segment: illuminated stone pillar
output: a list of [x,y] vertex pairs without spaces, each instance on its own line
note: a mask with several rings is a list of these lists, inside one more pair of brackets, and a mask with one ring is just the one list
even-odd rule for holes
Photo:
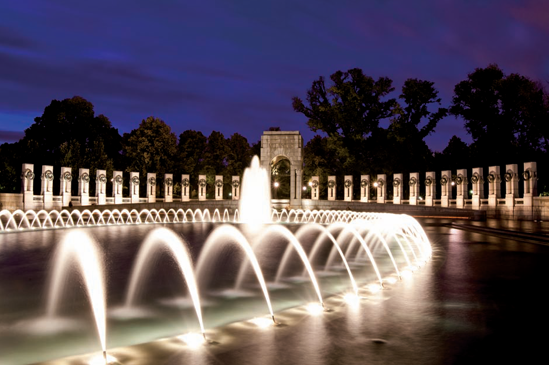
[[474,210],[479,210],[481,206],[481,201],[484,197],[484,185],[483,168],[473,168],[472,173],[471,179],[472,189],[472,206]]
[[377,180],[375,183],[376,188],[377,192],[377,203],[381,203],[381,204],[385,203],[386,199],[386,193],[387,189],[386,184],[386,175],[384,174],[378,174],[377,176]]
[[41,191],[41,195],[42,193],[44,207],[43,208],[47,210],[52,208],[53,202],[53,182],[54,178],[53,171],[53,166],[43,165],[42,167],[41,182],[42,180]]
[[529,162],[524,164],[524,170],[523,174],[524,184],[524,206],[533,206],[533,197],[537,195],[537,162]]
[[456,192],[456,207],[463,209],[465,206],[465,201],[468,197],[468,193],[467,186],[468,182],[467,175],[467,169],[458,169],[457,172],[457,176],[455,180]]
[[85,168],[79,168],[78,179],[78,194],[80,197],[80,206],[89,206],[89,186],[90,180],[89,169]]
[[188,174],[182,174],[181,187],[181,197],[183,202],[189,201],[190,199],[190,178]]
[[62,201],[62,207],[68,207],[71,200],[71,191],[72,173],[72,169],[69,167],[61,167],[60,184],[60,194]]
[[403,186],[402,181],[403,183],[403,174],[401,173],[397,173],[399,174],[394,174],[393,181],[393,204],[402,204]]
[[106,203],[106,185],[107,183],[106,170],[99,170],[99,168],[96,172],[96,190],[97,204],[100,205],[105,205]]
[[489,208],[493,209],[497,209],[497,199],[501,198],[501,185],[500,166],[490,166],[489,169],[489,173],[487,177],[488,185],[488,202]]
[[221,175],[216,175],[215,178],[215,200],[223,200],[223,176]]
[[156,177],[156,173],[147,173],[147,191],[146,195],[148,203],[155,203],[156,201],[156,188],[157,182]]
[[301,208],[302,201],[301,203],[303,188],[303,180],[302,176],[303,172],[301,169],[296,169],[295,173],[296,177],[296,189],[295,199],[291,199],[291,206],[294,207]]
[[441,186],[441,207],[450,207],[450,201],[453,196],[453,190],[452,192],[453,186],[452,175],[450,170],[445,170],[441,172],[441,178],[440,182]]
[[348,175],[344,176],[344,200],[347,201],[352,201],[353,195],[353,179],[352,175]]
[[434,206],[434,202],[436,194],[436,173],[434,172],[426,172],[425,185],[425,205],[428,206]]
[[114,204],[120,204],[122,203],[123,193],[123,175],[122,171],[113,171],[112,188],[112,195],[114,198]]
[[319,200],[319,176],[313,176],[310,183],[311,191],[311,199],[314,200]]
[[334,176],[329,176],[328,179],[327,188],[328,186],[328,200],[331,201],[335,201],[336,199],[336,177]]
[[369,201],[370,193],[370,176],[368,175],[361,175],[361,181],[360,185],[361,189],[361,202],[367,202]]
[[24,210],[29,210],[34,208],[33,198],[34,194],[33,190],[34,188],[34,180],[35,176],[34,171],[34,164],[22,164],[21,188],[21,192],[23,195],[23,200]]
[[138,172],[130,172],[130,192],[131,202],[134,203],[139,203],[139,187],[140,181]]
[[203,201],[206,200],[206,187],[207,189],[206,175],[199,175],[198,188],[198,195],[199,201]]
[[238,176],[232,176],[231,187],[232,185],[232,200],[239,200],[240,198],[240,177]]
[[169,202],[173,202],[173,174],[164,174],[164,202],[169,203]]
[[506,188],[506,196],[505,194],[506,207],[511,208],[515,207],[515,200],[518,196],[518,164],[511,164],[506,166],[506,171],[504,177]]
[[419,173],[415,172],[417,173],[410,173],[409,188],[409,204],[412,205],[416,205],[418,204],[419,194],[419,187],[420,183],[419,178]]

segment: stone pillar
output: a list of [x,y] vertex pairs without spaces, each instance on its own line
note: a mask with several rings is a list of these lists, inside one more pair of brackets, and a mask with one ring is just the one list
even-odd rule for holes
[[353,179],[352,175],[345,175],[344,178],[344,200],[347,201],[352,201],[353,195]]
[[107,183],[106,170],[99,170],[99,168],[96,172],[96,190],[97,204],[100,205],[105,205],[106,203],[106,185]]
[[336,199],[336,177],[334,176],[328,176],[328,181],[327,185],[328,191],[328,200],[331,201],[335,201]]
[[123,193],[123,175],[122,171],[113,171],[112,188],[112,195],[114,198],[114,204],[120,204],[122,203]]
[[361,175],[361,181],[360,185],[361,189],[361,202],[367,202],[369,201],[370,193],[370,179],[369,175]]
[[506,207],[511,208],[515,207],[515,200],[518,196],[518,164],[511,164],[506,166],[506,171],[504,175],[504,178],[506,186],[506,193],[505,197],[506,203]]
[[164,202],[166,203],[173,202],[173,174],[164,174]]
[[34,209],[33,203],[33,199],[34,193],[33,191],[34,187],[34,180],[35,176],[34,171],[34,164],[22,164],[21,188],[21,192],[23,195],[23,200],[24,210]]
[[146,195],[148,203],[155,203],[156,201],[156,187],[157,183],[156,178],[156,173],[147,173],[147,191]]
[[403,186],[402,181],[403,183],[403,174],[401,173],[397,173],[399,174],[394,174],[393,183],[393,204],[402,204]]
[[377,176],[377,180],[375,184],[377,192],[377,203],[384,204],[386,200],[386,193],[387,189],[386,184],[386,175],[384,174],[378,174]]
[[428,206],[434,206],[434,202],[436,195],[436,174],[433,170],[432,172],[426,172],[425,185],[425,205]]
[[42,182],[41,189],[41,193],[43,197],[43,204],[44,204],[43,208],[47,210],[52,208],[53,202],[53,182],[54,178],[53,171],[53,166],[43,165],[42,168],[41,180]]
[[319,176],[313,176],[311,182],[310,181],[311,191],[311,200],[319,200]]
[[190,184],[189,175],[187,174],[182,174],[181,181],[181,198],[183,202],[189,201],[190,199]]
[[419,194],[419,173],[415,172],[417,173],[410,173],[409,188],[409,204],[412,205],[416,205],[418,204]]
[[303,139],[298,131],[265,131],[261,138],[261,155],[260,153],[261,166],[267,171],[268,175],[269,186],[271,186],[271,173],[272,163],[278,162],[282,157],[287,158],[290,162],[290,206],[294,208],[301,208],[301,201],[303,182],[302,178],[303,158]]
[[524,170],[523,174],[524,184],[524,206],[533,207],[533,197],[537,196],[537,162],[528,162],[524,164]]
[[221,175],[216,175],[215,178],[215,200],[223,200],[223,176]]
[[473,168],[472,173],[471,179],[472,187],[472,206],[474,210],[479,210],[481,206],[481,201],[484,197],[484,185],[483,168]]
[[89,206],[89,186],[90,180],[89,169],[85,168],[79,168],[78,187],[78,194],[80,197],[80,206]]
[[303,183],[302,174],[302,170],[300,169],[296,169],[295,173],[296,177],[296,182],[295,189],[296,191],[295,198],[290,200],[291,207],[294,207],[301,208],[302,191]]
[[295,199],[296,195],[296,189],[301,189],[301,187],[297,188],[296,185],[296,179],[297,177],[296,170],[293,165],[290,165],[290,207],[294,207],[293,206],[292,204]]
[[465,201],[468,197],[468,193],[467,186],[468,182],[467,175],[467,169],[458,169],[457,172],[457,176],[455,181],[456,187],[456,207],[463,209],[465,206]]
[[138,172],[130,172],[130,192],[131,202],[134,203],[139,203],[139,187],[140,181]]
[[487,177],[489,194],[488,192],[488,204],[490,209],[497,209],[497,199],[501,198],[501,185],[500,166],[490,166],[489,169],[489,173]]
[[198,195],[199,201],[203,201],[206,200],[206,187],[207,189],[206,175],[199,175],[198,188]]
[[450,170],[445,170],[441,172],[441,178],[440,182],[441,186],[441,207],[450,207],[450,201],[453,196],[452,186],[453,187],[452,175]]
[[232,176],[232,180],[231,184],[232,188],[232,200],[239,200],[240,198],[240,193],[239,195],[240,189],[240,177],[238,176]]
[[70,202],[72,194],[71,193],[72,171],[71,167],[61,167],[60,184],[60,194],[62,201],[62,207],[68,207]]

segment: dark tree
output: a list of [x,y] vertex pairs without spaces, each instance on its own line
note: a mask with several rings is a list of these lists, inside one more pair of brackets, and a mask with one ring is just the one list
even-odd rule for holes
[[115,164],[119,159],[119,155],[121,148],[121,138],[117,129],[113,128],[108,118],[103,115],[95,116],[93,104],[81,97],[76,96],[62,101],[54,100],[46,107],[42,116],[35,118],[35,122],[25,132],[25,136],[20,142],[25,159],[37,165],[50,164],[56,166],[72,167],[75,174],[77,168],[88,167],[92,176],[97,168],[108,169],[113,169]]
[[[128,165],[125,171],[132,171],[139,172],[141,176],[146,176],[147,172],[157,173],[159,178],[162,178],[164,173],[172,173],[177,147],[177,138],[175,134],[171,132],[171,128],[166,123],[160,119],[151,116],[141,122],[138,128],[124,134],[123,152],[128,161]],[[157,189],[158,194],[161,189]]]
[[251,149],[251,157],[256,156],[260,157],[261,153],[261,140],[260,140],[255,143],[252,144]]
[[198,176],[199,172],[202,167],[203,156],[207,143],[207,137],[203,135],[201,131],[188,130],[179,135],[179,140],[177,156],[176,167],[182,174],[189,174],[191,182],[192,189],[196,189],[196,185],[198,181]]
[[21,156],[22,152],[20,148],[20,142],[16,142],[14,143],[5,143],[0,146],[0,192],[9,193],[20,193],[21,189],[21,169],[22,163]]
[[396,104],[396,99],[384,100],[394,90],[391,79],[382,76],[376,81],[372,77],[364,75],[361,69],[356,68],[345,72],[338,71],[331,75],[332,86],[327,89],[323,76],[313,83],[311,88],[307,93],[307,107],[299,97],[293,97],[293,109],[307,117],[309,127],[315,132],[319,130],[324,131],[337,147],[339,161],[343,161],[343,168],[348,172],[358,173],[370,169],[373,158],[365,140],[378,128],[380,120],[390,117]]
[[203,154],[203,161],[200,173],[206,175],[207,184],[207,197],[213,197],[214,189],[215,175],[224,175],[227,165],[228,146],[223,134],[221,132],[213,131],[208,137],[206,147]]
[[252,151],[247,139],[238,133],[234,133],[231,137],[226,140],[227,148],[227,165],[224,176],[224,197],[229,198],[228,194],[231,190],[231,186],[232,176],[240,176],[241,180],[244,172],[247,167],[249,167],[252,158],[251,151]]
[[252,156],[251,155],[251,148],[246,138],[238,133],[234,133],[231,137],[226,140],[227,148],[227,166],[226,171],[229,176],[235,175],[242,176],[244,171],[250,164]]
[[436,169],[440,171],[443,170],[451,170],[453,171],[457,169],[467,168],[471,167],[470,164],[470,149],[468,145],[458,137],[454,135],[449,141],[448,145],[442,152],[437,154],[436,159]]
[[457,117],[462,117],[465,121],[465,127],[467,131],[473,137],[473,143],[471,147],[472,157],[477,161],[479,166],[486,166],[495,164],[518,163],[539,158],[541,152],[547,151],[548,144],[547,123],[549,114],[543,89],[540,84],[533,81],[526,77],[516,74],[505,75],[497,65],[492,64],[485,68],[478,68],[473,72],[469,74],[467,80],[462,81],[455,86],[453,101],[450,112]]
[[308,182],[312,176],[319,176],[320,182],[320,188],[319,193],[321,198],[326,198],[328,176],[333,175],[343,175],[345,172],[342,167],[342,163],[339,161],[337,148],[333,144],[334,140],[329,138],[316,135],[304,146],[304,164],[303,181]]
[[399,98],[404,103],[393,110],[396,116],[392,120],[387,136],[378,132],[376,149],[382,148],[383,140],[387,140],[386,150],[390,153],[385,155],[386,160],[383,165],[390,168],[383,172],[409,171],[416,171],[425,170],[432,161],[432,154],[424,140],[428,135],[432,133],[440,120],[447,115],[448,109],[438,107],[433,112],[429,110],[432,104],[440,105],[441,101],[433,82],[415,79],[407,79],[404,84]]

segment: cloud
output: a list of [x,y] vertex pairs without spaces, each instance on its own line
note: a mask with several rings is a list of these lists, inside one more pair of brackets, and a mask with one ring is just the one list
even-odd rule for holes
[[21,50],[35,50],[37,47],[37,43],[33,40],[21,34],[12,28],[0,25],[0,48],[5,48]]

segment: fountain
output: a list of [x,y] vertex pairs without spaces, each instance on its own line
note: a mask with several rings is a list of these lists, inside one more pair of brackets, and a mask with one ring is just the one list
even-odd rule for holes
[[[44,340],[44,334],[27,324],[43,319],[34,288],[24,288],[9,297],[5,292],[16,289],[0,277],[0,299],[0,313],[14,313],[0,328],[0,342],[10,334],[14,339],[12,348],[0,350],[0,363],[14,365],[101,351],[100,364],[118,361],[107,352],[109,348],[147,343],[164,338],[176,338],[190,346],[203,343],[215,328],[250,319],[260,327],[266,326],[261,316],[267,314],[274,324],[277,311],[304,306],[311,313],[320,314],[325,308],[323,298],[352,290],[351,302],[360,297],[361,287],[376,290],[395,278],[402,279],[404,270],[412,270],[421,265],[431,256],[431,247],[421,227],[413,218],[399,215],[337,211],[271,210],[267,174],[256,156],[244,175],[240,208],[235,212],[180,209],[109,210],[0,212],[0,231],[17,239],[12,245],[0,244],[0,253],[15,262],[20,252],[19,244],[32,254],[32,271],[13,266],[13,275],[30,275],[36,286],[45,285],[40,278],[52,268],[50,284],[47,290],[46,318],[61,317],[60,302],[68,306],[67,322],[76,323],[89,316],[91,306],[100,348],[95,350],[90,330],[69,326]],[[78,263],[86,291],[89,305],[82,301],[82,296],[70,295],[68,278],[72,273],[69,266],[73,262]],[[142,296],[147,278],[156,284]],[[56,346],[67,341],[71,346]],[[166,254],[171,260],[161,260]],[[50,257],[49,251],[59,252]],[[181,300],[165,300],[177,297]]]
[[271,217],[271,199],[267,173],[264,169],[260,167],[258,156],[254,156],[250,167],[246,169],[243,176],[242,189],[240,204],[240,222],[246,223],[252,226],[272,222]]

